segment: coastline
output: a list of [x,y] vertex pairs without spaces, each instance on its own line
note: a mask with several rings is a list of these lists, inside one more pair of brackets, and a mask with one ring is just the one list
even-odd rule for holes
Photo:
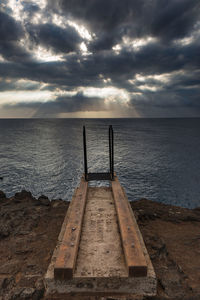
[[[32,196],[30,192],[22,191],[9,198],[0,190],[0,299],[43,299],[44,293],[43,277],[46,271],[52,255],[69,203],[60,199],[50,201],[46,196],[41,196],[37,199]],[[158,279],[158,293],[156,297],[143,299],[200,299],[200,269],[199,265],[200,257],[200,233],[199,229],[200,221],[200,208],[192,209],[188,209],[159,203],[144,199],[135,202],[131,202],[131,206],[135,214]]]

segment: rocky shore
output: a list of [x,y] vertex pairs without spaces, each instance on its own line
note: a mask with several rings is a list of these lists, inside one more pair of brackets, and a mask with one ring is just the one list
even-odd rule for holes
[[[30,192],[23,191],[10,198],[9,198],[0,190],[0,299],[4,300],[15,299],[44,299],[44,292],[43,277],[46,271],[56,244],[63,220],[67,210],[69,203],[61,200],[50,200],[44,196],[35,199]],[[150,201],[142,198],[140,201],[130,203],[134,211],[141,231],[155,269],[158,281],[158,292],[156,297],[144,299],[157,299],[163,300],[167,299],[200,300],[200,208],[191,210]]]

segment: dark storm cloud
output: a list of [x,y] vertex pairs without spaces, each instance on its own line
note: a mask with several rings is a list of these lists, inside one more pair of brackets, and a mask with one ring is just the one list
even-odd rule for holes
[[154,17],[152,24],[152,32],[155,36],[159,36],[165,40],[176,38],[181,38],[188,34],[193,28],[196,22],[199,18],[200,8],[200,4],[198,0],[185,0],[177,1],[179,0],[167,1],[159,0],[156,4],[156,14]]
[[[99,77],[99,73],[94,66],[87,69],[90,63],[86,63],[79,55],[70,55],[65,62],[61,61],[54,62],[48,63],[41,63],[33,62],[21,64],[15,63],[10,63],[0,62],[0,76],[3,76],[7,78],[11,77],[17,79],[21,78],[25,78],[31,80],[57,85],[59,87],[69,88],[74,88],[78,86],[88,86],[92,85],[97,86],[102,82]],[[78,59],[82,59],[79,64]],[[92,62],[95,63],[95,60]]]
[[[112,33],[113,34],[107,33],[101,33],[100,36],[91,43],[90,42],[89,49],[90,51],[95,52],[101,50],[108,50],[110,49],[116,44],[117,40],[116,36]],[[119,42],[121,40],[120,36],[119,38]]]
[[169,83],[165,85],[165,89],[169,89],[173,91],[177,91],[181,89],[181,90],[188,89],[195,89],[196,87],[200,87],[200,69],[199,71],[195,71],[191,72],[190,71],[186,71],[183,73],[174,74],[172,77],[172,79]]
[[[143,0],[126,0],[122,1],[114,0],[89,0],[85,1],[79,0],[61,0],[57,1],[49,0],[49,7],[53,8],[56,12],[64,13],[73,19],[81,20],[93,31],[97,34],[97,40],[99,39],[99,45],[101,50],[104,43],[104,49],[106,49],[115,42],[119,41],[121,37],[125,36],[136,37],[140,37],[150,35],[157,37],[165,41],[183,37],[191,31],[199,18],[200,8],[200,4],[198,0],[168,0],[170,1],[162,0],[145,1]],[[98,41],[95,42],[94,49],[97,50]]]
[[130,31],[133,35],[133,27],[135,30],[134,35],[137,36],[141,30],[139,24],[136,23],[140,21],[144,4],[142,0],[137,0],[133,1],[129,0],[120,1],[114,0],[107,1],[107,0],[82,1],[80,0],[58,1],[48,0],[49,8],[51,8],[55,11],[59,13],[67,15],[70,19],[74,19],[79,22],[83,22],[92,32],[95,32],[96,36],[95,40],[91,44],[89,48],[94,51],[108,49],[112,48],[113,45],[120,41],[123,35]]
[[[0,84],[0,90],[8,90],[14,87],[21,88],[15,81],[22,78],[39,82],[38,90],[42,83],[47,83],[41,90],[57,91],[70,91],[75,90],[79,87],[100,87],[111,86],[123,89],[130,93],[130,107],[137,107],[141,114],[147,114],[149,106],[160,114],[160,108],[181,107],[192,108],[199,113],[200,43],[200,2],[196,0],[154,0],[150,1],[140,0],[126,0],[122,1],[114,0],[78,0],[58,1],[48,0],[47,8],[42,8],[30,1],[22,1],[24,17],[20,22],[15,20],[9,13],[9,9],[0,12],[0,53],[6,61],[0,61],[0,76],[9,79],[13,79],[14,83],[6,81]],[[103,100],[98,98],[89,98],[80,93],[72,97],[58,96],[56,100],[51,102],[31,104],[25,103],[18,105],[39,105],[43,112],[48,110],[60,112],[69,112],[106,109]],[[45,49],[62,56],[62,61],[46,62],[37,61],[33,51],[40,45]],[[76,29],[68,24],[69,20],[84,26],[90,31],[92,38],[88,40],[80,35]],[[164,82],[148,76],[166,74],[170,74],[170,81]],[[52,21],[53,13],[60,15],[63,21],[62,28]],[[85,42],[90,54],[85,56],[80,49],[81,42]],[[137,81],[130,83],[138,73],[145,78],[145,82]],[[143,44],[133,48],[130,42],[137,44],[135,39],[143,39]],[[121,48],[117,52],[111,48],[119,43]],[[24,46],[20,41],[23,37],[27,40]],[[36,17],[37,21],[33,24],[30,17]],[[181,40],[188,37],[188,41]],[[144,84],[148,88],[141,88]],[[4,0],[4,9],[7,4]]]
[[137,0],[133,1],[129,0],[120,1],[114,0],[106,1],[108,0],[88,0],[84,1],[80,0],[67,0],[69,1],[59,0],[58,1],[48,0],[49,7],[60,13],[66,13],[71,17],[76,19],[81,20],[88,24],[90,28],[96,31],[107,30],[111,30],[119,24],[123,23],[124,21],[129,20],[134,17],[139,17],[143,4],[143,0]]
[[3,57],[5,59],[9,61],[17,62],[18,63],[22,62],[23,64],[26,60],[27,61],[31,60],[31,55],[21,46],[16,42],[2,42],[0,45],[0,53]]
[[195,69],[200,66],[200,55],[199,53],[200,43],[198,42],[191,45],[183,46],[173,46],[165,47],[162,43],[152,42],[145,46],[139,51],[133,51],[126,48],[121,51],[119,55],[115,55],[111,52],[97,53],[90,57],[85,62],[84,60],[83,64],[88,73],[93,71],[93,66],[95,65],[97,70],[102,74],[106,76],[111,78],[113,85],[116,81],[116,86],[123,86],[128,79],[133,79],[133,76],[138,73],[145,75],[156,74],[160,74],[185,69]]
[[6,63],[0,63],[0,76],[19,78],[23,77],[32,80],[38,80],[45,83],[55,84],[59,86],[67,88],[81,86],[95,86],[99,87],[104,85],[103,81],[99,78],[99,74],[101,74],[106,78],[111,78],[114,85],[122,88],[127,86],[127,80],[132,79],[138,73],[145,75],[166,73],[184,69],[190,69],[191,71],[200,66],[199,43],[182,47],[178,46],[165,47],[161,44],[155,43],[150,43],[142,48],[141,50],[135,52],[128,49],[123,50],[117,55],[110,51],[105,51],[101,53],[97,53],[83,58],[80,54],[71,55],[67,56],[67,61],[44,63],[38,63],[36,62],[20,64]]
[[18,62],[23,61],[30,59],[30,56],[26,50],[20,45],[19,44],[19,40],[24,37],[25,32],[21,24],[18,22],[13,18],[7,14],[3,12],[0,11],[0,54],[6,59],[12,61],[16,61]]
[[72,52],[78,50],[79,45],[81,41],[81,38],[77,32],[74,28],[68,25],[66,28],[62,28],[53,24],[47,23],[45,24],[40,24],[36,26],[32,26],[30,23],[27,27],[30,35],[31,40],[35,42],[36,44],[40,44],[47,48],[48,50],[49,46],[55,52],[67,53]]
[[149,91],[144,92],[140,95],[133,95],[131,100],[129,104],[130,107],[134,107],[139,114],[143,117],[200,117],[200,106],[199,95],[200,89],[198,88],[197,90],[193,89],[186,91],[186,94],[184,89],[176,90],[177,91],[172,90],[168,90],[158,91],[156,93]]
[[0,11],[0,39],[1,43],[3,42],[7,42],[16,41],[20,39],[24,34],[23,28],[19,22],[15,21],[15,19],[5,13]]

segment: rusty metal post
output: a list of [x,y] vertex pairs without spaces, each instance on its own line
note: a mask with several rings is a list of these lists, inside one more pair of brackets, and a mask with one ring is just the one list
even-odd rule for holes
[[87,180],[88,174],[87,159],[87,154],[86,139],[86,133],[85,126],[83,126],[83,140],[84,156],[84,163],[85,177],[86,182]]

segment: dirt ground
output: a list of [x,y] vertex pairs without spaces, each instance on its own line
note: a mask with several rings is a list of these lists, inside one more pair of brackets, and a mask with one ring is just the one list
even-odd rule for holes
[[[55,200],[49,201],[48,197],[42,196],[37,199],[33,198],[30,192],[23,191],[10,198],[6,198],[5,194],[0,191],[0,299],[4,300],[15,299],[44,299],[44,292],[43,277],[46,271],[56,244],[63,220],[67,210],[69,203],[61,200]],[[200,300],[200,208],[191,210],[157,203],[144,199],[131,203],[151,259],[154,266],[158,281],[158,292],[156,297],[144,299],[158,299],[163,300],[167,299]],[[109,297],[110,300],[115,298]]]
[[137,221],[141,231],[155,270],[158,281],[158,298],[154,299],[200,299],[200,209],[194,209],[192,210],[161,204],[144,199],[139,201],[132,203],[132,207],[137,217]]

